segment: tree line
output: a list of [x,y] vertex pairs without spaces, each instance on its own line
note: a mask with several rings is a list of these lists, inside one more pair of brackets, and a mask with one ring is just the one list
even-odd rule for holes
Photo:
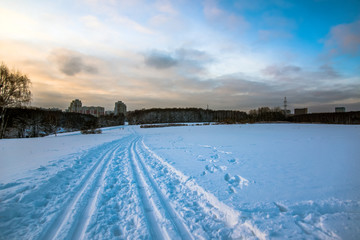
[[345,112],[323,113],[317,113],[298,115],[290,116],[288,119],[289,121],[299,123],[313,123],[334,124],[360,124],[360,111],[354,111],[352,112]]
[[127,119],[130,125],[144,124],[167,123],[205,122],[215,122],[228,124],[239,123],[279,122],[308,123],[341,124],[360,124],[360,111],[355,112],[333,113],[319,113],[285,116],[284,111],[278,107],[274,108],[264,107],[259,107],[261,108],[251,110],[247,113],[242,111],[220,110],[217,111],[213,110],[207,110],[199,108],[158,108],[138,110],[128,112]]
[[209,122],[234,123],[259,122],[264,121],[285,121],[285,116],[282,110],[278,108],[271,109],[267,107],[263,107],[250,111],[249,114],[243,111],[223,110],[207,110],[199,108],[158,108],[137,110],[127,113],[127,119],[130,125],[142,124],[165,123],[194,122]]
[[51,134],[55,134],[62,132],[93,130],[102,127],[114,126],[119,125],[124,125],[125,118],[124,114],[115,116],[114,115],[97,117],[90,115],[68,112],[57,111],[22,107],[23,108],[11,108],[7,109],[7,126],[4,132],[4,137],[9,138],[37,137],[44,136]]

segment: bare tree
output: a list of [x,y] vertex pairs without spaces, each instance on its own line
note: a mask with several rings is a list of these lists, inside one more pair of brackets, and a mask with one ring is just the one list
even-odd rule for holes
[[11,71],[9,69],[5,64],[1,63],[0,66],[0,127],[0,139],[4,137],[4,135],[7,123],[7,117],[6,112],[8,107],[18,107],[25,103],[29,103],[31,99],[31,95],[30,86],[31,82],[29,78],[25,75],[20,72],[15,70]]

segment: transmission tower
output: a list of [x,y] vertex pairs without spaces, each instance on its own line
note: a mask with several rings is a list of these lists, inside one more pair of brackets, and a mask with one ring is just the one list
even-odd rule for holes
[[287,105],[288,107],[287,103],[287,99],[288,98],[284,97],[284,114],[286,118],[287,114]]

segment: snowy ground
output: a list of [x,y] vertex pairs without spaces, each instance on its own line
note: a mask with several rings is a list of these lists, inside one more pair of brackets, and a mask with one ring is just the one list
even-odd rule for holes
[[287,238],[304,239],[356,239],[360,234],[360,126],[281,124],[256,124],[252,125],[228,125],[176,127],[141,129],[136,125],[103,129],[103,135],[84,135],[74,133],[35,139],[16,139],[0,140],[0,239],[283,239]]

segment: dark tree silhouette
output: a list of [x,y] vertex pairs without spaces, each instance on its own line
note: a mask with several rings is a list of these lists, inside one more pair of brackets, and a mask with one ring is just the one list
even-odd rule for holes
[[3,138],[7,123],[8,118],[6,113],[8,108],[13,107],[18,107],[25,103],[29,103],[31,99],[31,95],[30,86],[31,82],[29,78],[25,75],[20,72],[15,70],[11,71],[9,69],[5,64],[1,63],[0,66],[0,127],[0,139]]

